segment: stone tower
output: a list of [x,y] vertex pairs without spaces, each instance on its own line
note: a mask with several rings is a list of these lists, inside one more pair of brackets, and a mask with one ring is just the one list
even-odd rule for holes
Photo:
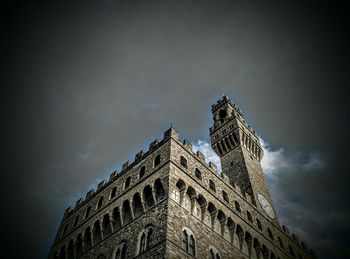
[[90,191],[65,211],[49,255],[49,259],[124,259],[128,258],[147,259],[153,258],[158,259],[281,259],[286,258],[309,259],[314,258],[313,254],[297,236],[289,233],[288,229],[278,223],[260,163],[263,153],[258,138],[246,123],[238,108],[225,96],[212,107],[214,126],[209,130],[213,148],[221,158],[223,173],[217,172],[216,166],[211,162],[207,162],[205,157],[200,151],[194,152],[190,141],[182,140],[176,130],[171,128],[164,132],[163,138],[150,143],[148,150],[138,152],[133,160],[124,163],[120,172],[112,172],[108,180],[100,182],[95,190]]
[[244,194],[250,196],[254,204],[258,204],[259,209],[263,211],[273,222],[278,223],[278,221],[268,187],[265,180],[263,171],[260,162],[263,156],[263,150],[261,146],[260,141],[253,129],[248,125],[238,107],[225,95],[217,103],[212,105],[212,111],[214,124],[210,129],[210,135],[212,148],[220,158],[223,174],[227,175],[232,185],[236,184],[240,187]]

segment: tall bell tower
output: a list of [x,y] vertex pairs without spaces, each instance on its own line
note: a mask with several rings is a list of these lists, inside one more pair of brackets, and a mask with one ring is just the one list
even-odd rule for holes
[[253,203],[273,222],[278,223],[278,221],[270,194],[265,180],[263,171],[260,163],[263,156],[263,150],[260,142],[254,130],[246,122],[243,115],[237,106],[225,95],[217,103],[212,105],[212,111],[214,123],[210,129],[211,145],[213,149],[221,159],[222,173],[228,176],[232,185],[238,185],[241,189],[243,194],[251,197]]

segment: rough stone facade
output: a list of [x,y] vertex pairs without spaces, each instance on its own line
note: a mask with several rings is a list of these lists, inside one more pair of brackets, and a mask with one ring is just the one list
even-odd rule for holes
[[199,152],[194,153],[190,141],[180,141],[178,133],[172,128],[166,131],[162,140],[152,142],[147,152],[140,151],[132,163],[126,162],[119,173],[113,171],[108,182],[102,181],[95,190],[88,192],[85,198],[77,201],[74,207],[68,208],[65,212],[49,255],[49,259],[94,258],[102,259],[141,258],[255,258],[273,259],[282,258],[314,258],[313,252],[285,227],[279,225],[277,216],[271,217],[257,197],[258,193],[263,194],[275,213],[270,195],[263,174],[260,163],[263,153],[260,143],[255,134],[245,122],[237,107],[225,96],[212,107],[214,118],[214,126],[210,129],[213,148],[221,158],[223,172],[219,174],[214,164],[206,161],[204,155]]

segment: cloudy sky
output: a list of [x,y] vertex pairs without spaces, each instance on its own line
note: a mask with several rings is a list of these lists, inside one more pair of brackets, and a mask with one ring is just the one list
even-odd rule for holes
[[2,172],[3,211],[2,230],[6,235],[4,258],[46,258],[64,210],[111,173],[156,138],[160,138],[170,123],[198,149],[205,151],[209,159],[216,161],[209,147],[208,129],[211,125],[210,105],[225,92],[239,106],[264,143],[265,153],[263,165],[281,223],[286,225],[313,248],[321,259],[349,258],[350,218],[349,170],[347,164],[350,154],[347,144],[349,139],[349,110],[345,88],[349,85],[348,44],[345,40],[346,30],[345,23],[348,10],[343,6],[333,6],[301,1],[279,1],[262,4],[228,1],[129,1],[98,0],[92,1],[56,1],[31,3],[16,1],[7,9],[8,19],[1,38],[2,96],[3,127],[5,168]]

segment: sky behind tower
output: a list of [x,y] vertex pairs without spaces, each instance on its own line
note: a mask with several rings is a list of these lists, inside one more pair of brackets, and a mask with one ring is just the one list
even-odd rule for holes
[[322,4],[310,1],[269,1],[265,4],[242,1],[89,1],[12,2],[8,9],[7,25],[1,36],[3,77],[2,104],[7,127],[4,127],[6,170],[2,172],[5,215],[3,230],[7,237],[4,243],[6,258],[46,258],[64,211],[69,206],[125,162],[155,139],[160,138],[171,122],[181,135],[212,157],[209,145],[209,128],[212,123],[210,107],[224,92],[239,106],[249,123],[258,133],[264,143],[265,155],[263,162],[265,173],[280,220],[315,250],[320,259],[350,258],[347,243],[350,238],[349,174],[345,162],[349,156],[349,111],[345,89],[349,84],[348,46],[345,23],[348,9],[341,5]]

